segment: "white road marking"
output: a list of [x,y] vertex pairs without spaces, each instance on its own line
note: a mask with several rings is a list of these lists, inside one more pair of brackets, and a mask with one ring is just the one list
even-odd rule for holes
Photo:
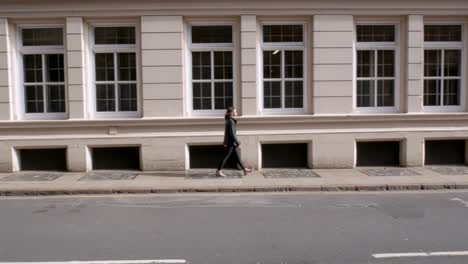
[[439,256],[437,257],[444,256],[468,256],[468,251],[452,251],[450,252],[423,252],[403,253],[393,253],[375,254],[371,255],[375,258],[397,258],[422,257],[434,257]]
[[454,201],[456,201],[461,203],[466,207],[468,207],[468,201],[462,200],[464,199],[457,198],[453,198],[449,200]]
[[0,264],[185,264],[189,263],[186,260],[182,259],[156,259],[152,260],[120,260],[98,261],[76,261],[54,262],[4,262],[0,262]]

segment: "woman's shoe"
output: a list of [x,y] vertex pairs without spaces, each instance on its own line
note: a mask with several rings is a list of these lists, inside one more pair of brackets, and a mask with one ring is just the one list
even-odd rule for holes
[[252,169],[249,168],[245,168],[243,169],[244,175],[246,175],[251,172],[252,172]]
[[221,177],[226,177],[226,176],[221,170],[217,170],[216,172],[216,176]]

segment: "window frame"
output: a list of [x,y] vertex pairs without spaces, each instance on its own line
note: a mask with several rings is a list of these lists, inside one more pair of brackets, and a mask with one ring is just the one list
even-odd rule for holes
[[[188,116],[216,116],[223,115],[227,109],[196,109],[198,110],[193,109],[193,83],[192,62],[192,52],[208,52],[212,53],[216,51],[228,51],[232,52],[232,71],[233,107],[236,108],[238,97],[237,98],[238,82],[238,49],[239,47],[238,42],[239,26],[237,22],[231,19],[221,20],[209,20],[187,19],[185,24],[186,30],[186,71],[187,89],[186,87],[187,97],[186,104]],[[192,26],[231,26],[232,30],[232,43],[192,43]],[[211,63],[211,80],[210,78],[212,96],[211,97],[213,108],[215,104],[214,87],[215,82],[213,69],[214,65],[213,61],[214,57],[210,55]],[[201,83],[209,81],[207,80],[200,80]],[[221,82],[228,79],[217,80]]]
[[[401,29],[401,22],[393,20],[385,20],[381,21],[375,20],[358,20],[354,22],[353,57],[353,112],[358,113],[396,113],[400,111],[400,93],[401,81],[400,77],[401,67],[401,35],[400,37]],[[377,106],[363,107],[357,107],[357,82],[362,79],[366,79],[378,81],[379,80],[394,80],[394,106],[387,106],[381,107]],[[372,50],[375,54],[380,50],[394,50],[394,77],[357,77],[357,54],[359,50]],[[392,25],[395,29],[395,40],[392,42],[357,42],[357,25]],[[374,88],[374,102],[377,103],[377,85]],[[378,56],[375,56],[374,60],[376,70],[378,66]],[[377,70],[374,72],[377,74]]]
[[[258,63],[257,72],[257,84],[258,88],[257,93],[260,115],[290,115],[306,114],[309,106],[308,93],[309,85],[308,81],[309,69],[308,65],[309,63],[309,24],[307,20],[303,19],[294,20],[290,19],[283,20],[279,19],[269,20],[260,20],[258,23],[258,38],[257,59]],[[298,50],[303,52],[303,77],[298,79],[302,79],[303,83],[303,108],[285,108],[285,88],[284,84],[285,80],[290,80],[284,78],[284,50],[298,51]],[[281,73],[281,78],[279,79],[281,82],[281,108],[264,108],[264,77],[263,70],[264,66],[263,61],[263,51],[280,50],[282,58]],[[263,37],[263,25],[301,25],[303,30],[303,42],[264,42]]]
[[[466,54],[466,42],[467,38],[466,33],[466,21],[462,20],[449,20],[445,21],[437,20],[426,20],[423,25],[459,25],[462,27],[461,32],[461,41],[424,41],[425,33],[423,28],[423,68],[422,73],[423,91],[422,98],[423,96],[422,109],[423,112],[462,112],[465,110],[465,106],[466,86],[465,88],[466,80],[466,65],[467,61]],[[424,81],[432,79],[441,80],[441,88],[440,99],[443,103],[444,95],[444,87],[443,80],[446,80],[443,71],[444,71],[443,66],[445,65],[445,61],[441,61],[441,76],[437,77],[426,77],[424,71],[425,62],[424,55],[425,50],[442,50],[442,60],[445,54],[445,50],[460,50],[460,71],[461,73],[460,78],[459,105],[446,105],[428,106],[424,105]],[[450,79],[456,79],[458,78],[451,77]]]
[[[134,21],[116,22],[98,22],[90,21],[87,28],[88,32],[89,49],[88,56],[88,67],[87,72],[89,77],[88,86],[88,95],[87,97],[88,105],[87,109],[91,118],[95,119],[116,118],[136,118],[141,117],[142,102],[141,81],[142,68],[141,67],[141,34],[139,22]],[[117,58],[116,53],[135,53],[136,81],[118,81],[118,79],[114,77],[114,81],[109,81],[109,83],[115,84],[115,89],[117,92],[119,83],[135,83],[136,87],[137,105],[137,111],[118,111],[118,105],[119,97],[117,97],[118,93],[116,93],[115,103],[115,111],[103,112],[97,111],[96,85],[95,56],[96,53],[112,53],[114,61],[114,76],[116,77],[118,71],[116,62]],[[94,27],[135,27],[135,44],[111,44],[107,45],[101,44],[95,44]]]
[[[23,24],[17,24],[15,30],[16,36],[15,45],[18,47],[15,55],[17,64],[16,68],[17,70],[16,75],[18,81],[16,87],[17,90],[16,107],[18,119],[29,120],[39,120],[54,119],[58,120],[67,119],[69,114],[68,87],[68,82],[66,42],[66,36],[65,25],[62,23],[40,23],[34,24],[27,23]],[[27,113],[26,110],[25,78],[24,73],[24,68],[23,55],[40,55],[42,60],[42,74],[43,80],[40,85],[47,85],[48,83],[45,78],[46,74],[44,56],[50,54],[61,54],[63,57],[63,70],[64,78],[63,82],[56,82],[50,84],[64,85],[65,112],[57,112]],[[26,46],[23,46],[22,29],[39,29],[41,28],[61,28],[62,30],[63,45]],[[44,109],[47,107],[47,96],[44,88],[43,87]]]

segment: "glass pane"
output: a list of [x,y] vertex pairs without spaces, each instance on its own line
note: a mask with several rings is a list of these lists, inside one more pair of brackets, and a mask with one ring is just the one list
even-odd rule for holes
[[395,61],[394,51],[392,50],[379,50],[377,51],[378,57],[378,63],[377,67],[378,71],[378,77],[394,77]]
[[265,81],[264,84],[264,108],[281,108],[281,82],[275,81]]
[[427,106],[434,106],[441,105],[440,99],[441,95],[441,90],[440,86],[441,84],[440,80],[424,80],[424,105]]
[[357,42],[391,42],[395,41],[395,25],[357,25]]
[[263,41],[266,42],[303,42],[303,25],[263,25]]
[[100,45],[112,45],[121,44],[119,45],[126,44],[135,44],[135,27],[95,27],[94,32],[95,44]]
[[192,26],[192,43],[232,43],[232,26],[227,25],[225,26]]
[[441,66],[442,68],[441,59],[441,50],[425,50],[424,53],[424,76],[428,77],[435,76],[441,76]]
[[30,85],[32,86],[27,85],[26,87],[25,85],[25,95],[26,113],[40,113],[44,112],[44,103],[43,90],[43,86],[35,85]]
[[459,105],[460,103],[459,98],[460,98],[459,94],[460,88],[460,80],[454,79],[450,79],[452,80],[445,80],[444,83],[444,105]]
[[380,107],[389,107],[394,106],[394,80],[378,80],[377,83],[377,106]]
[[303,106],[303,82],[301,81],[286,81],[285,84],[285,108],[302,108]]
[[460,25],[425,25],[424,28],[424,41],[461,41],[462,39],[462,26]]
[[211,98],[211,83],[193,83],[193,109],[196,110],[210,110],[212,109]]
[[357,94],[356,98],[357,102],[356,103],[357,107],[373,107],[375,106],[374,101],[374,81],[370,80],[358,80],[357,83]]
[[35,83],[42,82],[42,55],[25,55],[23,56],[24,78],[24,82],[27,83]]
[[113,81],[114,79],[114,55],[111,53],[96,53],[95,56],[96,77],[96,81]]
[[281,51],[264,51],[263,54],[263,68],[264,72],[263,73],[265,78],[269,79],[270,78],[281,78]]
[[118,80],[121,81],[136,81],[136,58],[135,53],[119,53],[117,54],[118,58]]
[[47,112],[55,113],[60,112],[65,112],[65,89],[64,85],[51,85],[47,86]]
[[100,112],[105,112],[114,111],[116,110],[115,105],[115,89],[114,84],[97,84],[96,87],[96,95],[97,111]]
[[46,56],[46,71],[47,81],[50,82],[64,82],[64,58],[63,54],[49,54],[44,56]]
[[119,111],[137,111],[137,93],[136,84],[120,84],[118,85],[119,89]]
[[211,79],[211,57],[210,52],[192,52],[192,79],[194,80]]
[[357,77],[374,77],[375,75],[374,68],[375,70],[375,60],[374,56],[375,52],[372,50],[358,50],[357,53]]
[[228,51],[223,51],[225,52],[214,52],[214,79],[221,79],[228,80],[233,78],[232,54],[232,52]]
[[301,51],[285,51],[285,78],[302,78],[303,76],[303,52]]
[[29,29],[22,29],[22,38],[23,46],[59,46],[63,45],[63,28],[31,28]]
[[444,65],[444,76],[453,76],[460,77],[461,75],[461,51],[459,50],[445,50]]
[[215,85],[215,109],[227,109],[227,108],[232,106],[233,100],[233,89],[232,82],[216,82]]

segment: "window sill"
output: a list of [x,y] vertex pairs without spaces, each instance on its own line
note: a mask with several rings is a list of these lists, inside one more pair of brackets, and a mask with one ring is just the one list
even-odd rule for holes
[[68,119],[68,113],[25,113],[21,115],[19,119],[22,120],[64,120]]
[[423,107],[422,111],[431,113],[432,112],[441,112],[445,113],[454,112],[464,112],[464,107],[462,106],[423,106]]

